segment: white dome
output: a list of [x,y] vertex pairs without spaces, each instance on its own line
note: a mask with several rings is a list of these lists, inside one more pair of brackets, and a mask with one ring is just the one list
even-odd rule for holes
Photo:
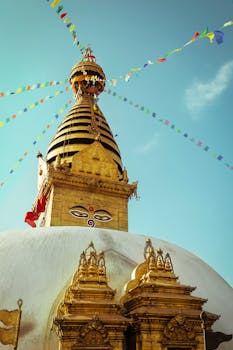
[[[58,339],[50,330],[53,318],[58,304],[62,298],[64,289],[69,285],[72,276],[76,270],[81,252],[86,248],[92,239],[98,252],[102,249],[105,253],[107,273],[109,284],[113,289],[117,289],[117,299],[119,299],[123,291],[124,284],[128,281],[135,266],[143,261],[143,253],[146,236],[119,231],[79,227],[50,227],[6,232],[2,232],[0,236],[0,279],[1,283],[0,296],[0,309],[15,309],[19,298],[23,298],[21,329],[18,350],[52,350],[58,348],[54,345]],[[164,251],[170,253],[174,267],[175,274],[178,275],[181,283],[197,287],[193,295],[209,299],[204,309],[222,316],[214,325],[214,330],[229,334],[233,334],[233,289],[211,268],[196,256],[185,250],[173,244],[150,237],[155,248],[161,247]],[[220,344],[218,350],[233,350],[233,340]],[[0,349],[7,350],[7,346],[0,345]]]

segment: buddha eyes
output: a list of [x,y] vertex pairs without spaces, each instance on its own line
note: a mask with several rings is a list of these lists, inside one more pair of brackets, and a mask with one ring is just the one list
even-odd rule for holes
[[[107,222],[112,220],[112,217],[110,213],[104,210],[99,210],[95,211],[92,209],[90,213],[88,211],[85,207],[80,206],[76,206],[74,207],[73,207],[69,210],[70,214],[77,218],[81,218],[80,219],[93,217],[93,219],[99,221],[103,222]],[[92,212],[94,211],[94,213]]]

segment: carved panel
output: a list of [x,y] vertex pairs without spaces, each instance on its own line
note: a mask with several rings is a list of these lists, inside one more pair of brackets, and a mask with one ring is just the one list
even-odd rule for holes
[[193,323],[189,321],[187,321],[185,317],[183,315],[179,314],[178,314],[169,321],[164,329],[164,336],[169,339],[173,341],[187,341],[194,340],[195,338],[195,333],[193,329]]
[[88,348],[95,349],[112,349],[112,347],[109,341],[109,338],[108,333],[102,322],[95,316],[92,320],[81,328],[78,335],[76,343],[72,346],[72,350],[81,349],[85,348],[86,349],[90,349]]

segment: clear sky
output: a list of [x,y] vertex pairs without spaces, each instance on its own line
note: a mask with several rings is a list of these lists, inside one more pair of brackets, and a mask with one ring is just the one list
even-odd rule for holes
[[[166,62],[150,65],[126,82],[118,77],[127,73],[133,68],[141,67],[149,60],[153,61],[164,56],[168,51],[181,47],[192,38],[195,32],[203,32],[208,25],[209,31],[220,29],[223,24],[233,19],[233,0],[227,0],[142,0],[117,0],[64,0],[60,2],[77,28],[77,32],[82,45],[91,44],[99,64],[103,67],[108,79],[118,78],[117,86],[109,88],[127,100],[126,102],[105,93],[100,96],[99,105],[106,117],[120,147],[123,161],[131,181],[139,180],[138,193],[141,200],[131,200],[129,207],[129,231],[154,236],[177,244],[191,251],[203,259],[225,278],[229,283],[233,284],[232,252],[233,248],[233,172],[225,163],[233,165],[233,117],[233,26],[224,28],[224,42],[219,45],[215,42],[211,45],[208,38],[201,39],[168,57]],[[29,106],[47,95],[54,96],[57,91],[65,90],[65,85],[35,89],[10,96],[0,97],[0,128],[0,181],[5,183],[0,189],[0,231],[29,227],[24,222],[25,212],[29,211],[37,193],[37,161],[36,154],[39,150],[45,155],[48,144],[62,119],[56,120],[53,116],[73,97],[70,90],[38,105],[30,110]],[[34,0],[8,1],[2,0],[0,6],[0,42],[1,46],[0,71],[0,92],[15,91],[20,87],[51,81],[64,81],[68,76],[73,65],[81,59],[80,51],[72,45],[72,36],[54,9],[50,7],[51,2]],[[151,110],[149,114],[129,104],[129,100]],[[157,112],[157,118],[152,117],[151,112]],[[20,113],[26,106],[30,111]],[[164,125],[164,120],[169,120],[169,125]],[[220,155],[224,157],[220,160],[215,158]],[[210,147],[206,152],[204,146]],[[203,144],[197,145],[200,140]]]

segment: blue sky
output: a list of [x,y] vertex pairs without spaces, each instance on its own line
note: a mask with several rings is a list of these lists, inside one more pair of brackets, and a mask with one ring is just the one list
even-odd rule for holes
[[[141,67],[149,60],[155,61],[169,51],[181,47],[192,38],[195,32],[202,32],[208,25],[209,31],[218,29],[226,22],[233,19],[233,0],[180,1],[164,0],[125,1],[99,0],[63,0],[62,3],[73,23],[77,25],[77,32],[82,45],[91,44],[99,64],[103,67],[108,79],[118,78],[116,87],[106,87],[129,100],[123,101],[104,92],[100,97],[99,105],[108,120],[120,148],[124,165],[127,169],[130,181],[139,181],[138,190],[140,200],[131,200],[129,207],[129,231],[151,235],[178,244],[199,256],[223,276],[229,283],[233,284],[232,254],[233,242],[233,219],[232,210],[233,188],[233,172],[224,163],[233,164],[232,112],[233,108],[233,26],[224,28],[224,41],[221,45],[211,44],[207,37],[197,41],[167,58],[167,62],[150,65],[126,82],[118,77],[137,67]],[[54,116],[72,97],[71,91],[66,92],[64,84],[20,93],[10,96],[0,97],[0,123],[10,116],[10,121],[0,128],[0,181],[5,183],[0,189],[0,231],[29,227],[23,221],[25,213],[30,209],[37,192],[37,161],[36,154],[39,150],[45,155],[48,144],[62,118],[62,114],[57,121]],[[64,81],[68,76],[73,65],[81,59],[80,51],[72,45],[72,35],[50,5],[52,1],[22,0],[18,2],[1,1],[0,21],[1,39],[0,92],[48,81]],[[55,95],[57,91],[65,91],[32,109],[28,107],[42,98]],[[143,112],[130,105],[129,101],[144,107]],[[157,112],[156,119],[144,111]],[[25,107],[29,109],[27,113],[20,113]],[[220,161],[215,158],[220,155],[224,156]],[[204,145],[210,147],[208,151],[204,151]],[[169,125],[164,125],[164,120],[169,120]],[[197,147],[199,140],[203,144]]]

